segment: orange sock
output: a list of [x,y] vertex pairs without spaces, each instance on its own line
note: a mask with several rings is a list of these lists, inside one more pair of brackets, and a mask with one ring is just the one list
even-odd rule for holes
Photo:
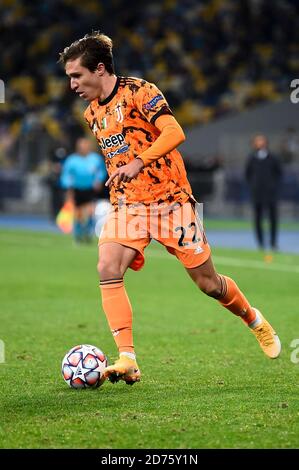
[[123,279],[109,279],[100,281],[100,285],[102,297],[102,305],[109,325],[119,352],[127,352],[134,353],[132,329],[132,308],[124,286]]
[[235,282],[230,278],[226,276],[220,275],[219,276],[222,286],[222,290],[221,297],[217,299],[222,305],[233,313],[238,316],[248,325],[253,322],[256,318],[256,314],[254,309],[250,305],[248,301],[244,295],[240,290]]

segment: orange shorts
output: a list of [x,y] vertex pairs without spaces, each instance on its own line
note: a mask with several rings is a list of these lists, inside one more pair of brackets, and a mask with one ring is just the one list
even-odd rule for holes
[[99,237],[99,246],[105,243],[114,242],[133,248],[137,251],[136,256],[129,268],[137,271],[143,267],[145,261],[144,256],[144,250],[149,244],[152,239],[154,239],[166,247],[169,253],[176,256],[186,268],[194,268],[204,263],[210,257],[210,248],[205,236],[198,208],[200,205],[192,201],[182,205],[178,203],[170,205],[157,205],[145,206],[141,204],[124,208],[110,213]]

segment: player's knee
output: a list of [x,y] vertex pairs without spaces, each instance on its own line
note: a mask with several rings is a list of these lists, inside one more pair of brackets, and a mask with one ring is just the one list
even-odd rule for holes
[[215,298],[219,298],[221,294],[221,286],[220,286],[217,278],[216,278],[202,277],[204,278],[200,278],[197,282],[198,287],[200,288],[202,292],[211,297]]
[[110,279],[118,279],[122,277],[123,275],[121,271],[121,267],[119,263],[114,263],[108,260],[102,259],[98,262],[97,268],[99,275],[99,276],[101,280]]

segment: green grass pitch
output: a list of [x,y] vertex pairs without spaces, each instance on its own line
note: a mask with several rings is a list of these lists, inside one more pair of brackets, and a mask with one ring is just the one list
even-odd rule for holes
[[122,382],[114,385],[108,382],[96,390],[72,390],[63,381],[60,370],[62,357],[74,345],[82,343],[94,344],[102,349],[111,361],[116,358],[116,349],[101,308],[96,269],[97,255],[96,243],[92,246],[74,247],[70,238],[55,234],[1,230],[0,235],[0,300],[1,319],[0,338],[5,344],[5,362],[0,365],[0,448],[161,448],[297,448],[299,443],[299,365],[291,361],[291,354],[297,357],[289,343],[299,337],[298,314],[299,256],[277,254],[271,265],[264,264],[261,253],[238,250],[213,249],[214,261],[218,271],[234,278],[252,303],[261,309],[279,332],[283,347],[281,357],[273,362],[263,355],[254,337],[241,321],[213,300],[203,295],[192,282],[178,261],[157,244],[152,244],[146,251],[146,266],[139,274],[128,270],[126,285],[134,311],[135,344],[143,381],[131,387]]

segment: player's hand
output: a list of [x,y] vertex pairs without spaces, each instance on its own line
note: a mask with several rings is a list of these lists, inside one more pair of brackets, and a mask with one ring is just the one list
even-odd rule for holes
[[135,159],[129,163],[120,167],[113,173],[112,174],[106,182],[105,185],[106,187],[110,185],[115,178],[117,178],[116,184],[119,185],[121,181],[122,182],[129,182],[134,178],[137,176],[140,171],[144,166],[144,164],[141,158],[137,158]]

